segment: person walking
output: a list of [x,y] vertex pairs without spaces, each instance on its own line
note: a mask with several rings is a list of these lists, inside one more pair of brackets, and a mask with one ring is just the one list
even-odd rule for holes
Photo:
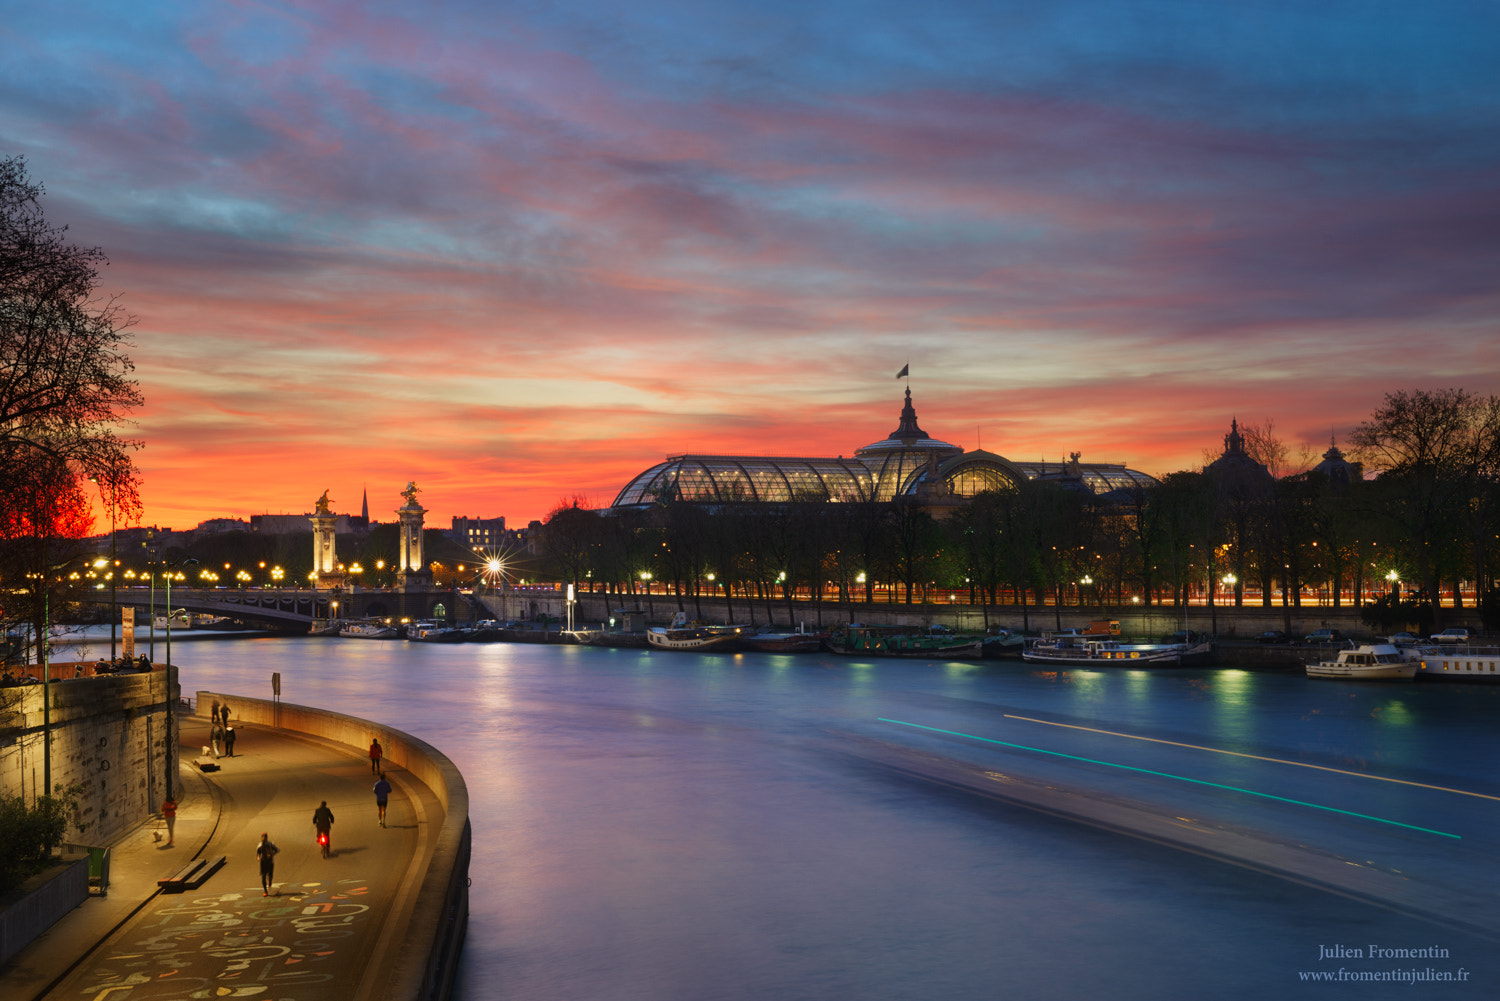
[[391,791],[391,787],[382,773],[373,787],[373,792],[376,798],[376,802],[380,827],[386,828],[386,815],[388,799]]
[[236,737],[234,727],[226,725],[224,730],[225,748],[227,756],[234,756],[234,747]]
[[164,801],[161,808],[167,831],[167,841],[165,847],[174,847],[174,835],[177,804],[174,798],[168,796]]
[[369,751],[369,755],[371,763],[372,773],[381,774],[381,764],[383,756],[383,750],[377,738],[372,740]]
[[275,844],[270,841],[268,834],[263,832],[262,837],[256,848],[256,855],[259,861],[260,874],[263,890],[263,896],[268,896],[274,885],[274,858],[279,850]]
[[230,705],[226,702],[219,705],[219,709],[221,723],[227,728],[230,722]]
[[331,852],[331,827],[335,819],[325,800],[321,802],[320,806],[313,815],[313,822],[317,831],[319,840],[321,844],[324,857],[328,857]]

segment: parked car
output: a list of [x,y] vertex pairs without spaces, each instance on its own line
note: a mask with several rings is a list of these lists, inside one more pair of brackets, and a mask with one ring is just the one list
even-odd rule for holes
[[1423,642],[1420,638],[1408,632],[1399,632],[1392,635],[1387,638],[1388,642],[1396,646],[1409,646],[1418,645]]
[[1431,640],[1438,643],[1468,643],[1472,637],[1468,628],[1458,627],[1451,627],[1432,635]]
[[1277,630],[1268,630],[1257,636],[1257,642],[1265,644],[1277,644],[1290,642],[1290,638],[1284,632]]
[[1336,644],[1344,642],[1345,637],[1338,629],[1319,629],[1305,637],[1305,642],[1311,644]]

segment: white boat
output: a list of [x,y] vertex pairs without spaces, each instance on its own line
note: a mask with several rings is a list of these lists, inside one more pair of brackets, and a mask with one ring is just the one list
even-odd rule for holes
[[468,631],[442,623],[425,620],[408,625],[407,636],[408,641],[453,643],[463,641],[467,636]]
[[1022,651],[1022,657],[1026,662],[1059,666],[1151,667],[1188,665],[1208,662],[1213,647],[1210,642],[1187,643],[1123,644],[1114,639],[1077,635],[1061,635],[1036,642]]
[[1400,650],[1391,643],[1365,645],[1340,651],[1335,661],[1325,661],[1307,665],[1306,672],[1309,677],[1354,680],[1410,680],[1416,675],[1419,664],[1415,661],[1404,658]]
[[394,639],[398,637],[400,631],[397,627],[379,619],[374,619],[358,622],[346,623],[339,632],[340,637],[379,639]]
[[1409,648],[1408,657],[1416,662],[1418,678],[1449,681],[1475,681],[1500,682],[1500,648],[1456,649],[1449,647],[1426,646],[1418,648]]
[[680,612],[675,615],[671,625],[664,627],[651,627],[646,632],[647,645],[655,648],[680,651],[731,650],[741,649],[743,635],[749,634],[749,627],[741,625],[695,625],[687,623],[685,613]]

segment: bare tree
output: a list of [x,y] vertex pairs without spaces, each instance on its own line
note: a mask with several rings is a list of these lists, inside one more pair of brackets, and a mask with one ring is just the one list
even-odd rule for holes
[[1380,474],[1376,481],[1383,515],[1392,522],[1408,545],[1421,585],[1434,606],[1435,623],[1441,626],[1442,614],[1438,600],[1439,554],[1456,549],[1469,503],[1482,483],[1493,482],[1500,465],[1500,397],[1482,397],[1457,388],[1438,391],[1400,391],[1386,395],[1385,403],[1349,436],[1357,457]]
[[127,504],[134,500],[134,482],[128,451],[139,443],[118,439],[113,431],[125,413],[143,402],[135,382],[129,377],[134,368],[123,350],[130,321],[114,298],[101,298],[98,289],[99,268],[108,263],[101,250],[65,243],[66,228],[49,225],[39,205],[44,188],[29,181],[22,158],[0,159],[0,448],[42,451],[109,481]]

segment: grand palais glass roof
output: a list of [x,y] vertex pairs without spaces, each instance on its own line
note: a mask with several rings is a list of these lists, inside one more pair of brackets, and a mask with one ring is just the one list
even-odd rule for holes
[[719,455],[682,455],[669,458],[637,475],[620,491],[612,506],[618,508],[644,505],[676,499],[704,503],[752,503],[889,501],[898,497],[936,494],[958,498],[971,497],[985,490],[1013,489],[1025,479],[1048,479],[1085,488],[1097,494],[1156,482],[1149,475],[1115,464],[1068,462],[1015,462],[985,451],[965,452],[961,447],[929,437],[917,424],[909,387],[899,426],[889,437],[856,450],[853,457],[823,458]]

